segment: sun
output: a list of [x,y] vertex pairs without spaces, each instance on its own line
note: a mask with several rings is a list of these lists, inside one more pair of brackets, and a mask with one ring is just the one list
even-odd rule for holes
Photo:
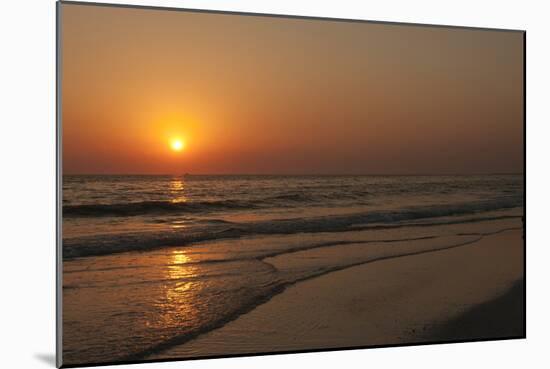
[[185,143],[182,139],[178,138],[173,138],[170,143],[170,147],[172,150],[177,152],[183,150],[185,147]]

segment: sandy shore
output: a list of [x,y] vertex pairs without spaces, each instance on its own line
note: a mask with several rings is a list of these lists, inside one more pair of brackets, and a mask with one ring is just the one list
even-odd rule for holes
[[203,335],[194,340],[158,354],[151,358],[203,356],[329,348],[456,340],[523,336],[523,293],[521,279],[523,275],[523,243],[521,230],[512,230],[485,237],[478,242],[451,249],[378,261],[342,270],[296,284],[266,303],[221,328]]

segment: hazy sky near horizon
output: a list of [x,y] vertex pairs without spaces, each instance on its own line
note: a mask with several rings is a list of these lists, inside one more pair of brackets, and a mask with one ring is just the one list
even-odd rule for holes
[[[62,132],[63,173],[165,174],[377,174],[518,173],[523,171],[523,34],[519,32],[395,25],[374,23],[329,21],[62,4]],[[170,148],[170,140],[181,138],[186,147],[177,153]]]

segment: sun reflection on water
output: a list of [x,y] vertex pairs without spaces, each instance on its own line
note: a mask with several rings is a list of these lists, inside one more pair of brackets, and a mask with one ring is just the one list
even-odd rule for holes
[[177,279],[188,278],[197,276],[196,272],[196,268],[193,264],[189,265],[191,259],[185,251],[181,250],[175,250],[171,252],[169,265],[167,267],[167,271],[169,279]]
[[184,188],[184,182],[179,178],[173,178],[170,182],[170,189],[172,193],[182,191]]
[[197,267],[192,262],[191,257],[183,250],[173,250],[167,255],[165,270],[166,282],[161,286],[162,295],[157,299],[156,308],[157,312],[145,323],[148,328],[160,329],[175,328],[183,328],[195,324],[198,317],[198,307],[200,303],[198,292],[201,288],[201,282],[195,279],[198,275]]
[[173,229],[181,229],[189,227],[189,220],[185,219],[177,219],[179,220],[175,220],[171,221],[170,227]]
[[176,203],[183,203],[188,201],[188,200],[184,193],[185,189],[185,185],[184,181],[180,178],[173,178],[170,182],[169,187],[169,191],[172,196],[172,197],[169,202]]

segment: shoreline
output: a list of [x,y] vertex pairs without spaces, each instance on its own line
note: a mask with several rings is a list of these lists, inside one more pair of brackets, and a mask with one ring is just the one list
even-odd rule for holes
[[[175,358],[206,357],[274,352],[339,349],[337,348],[400,345],[416,341],[383,326],[395,317],[376,313],[393,313],[398,319],[396,327],[406,328],[412,314],[398,304],[416,306],[405,300],[416,294],[425,299],[431,295],[421,290],[427,281],[440,275],[459,276],[469,264],[482,269],[496,260],[506,268],[518,266],[523,252],[520,227],[517,220],[499,219],[488,223],[448,224],[429,227],[413,227],[362,233],[358,231],[328,236],[245,239],[235,243],[222,242],[189,248],[171,248],[143,253],[116,254],[102,258],[101,263],[86,258],[73,261],[64,277],[65,303],[80,306],[68,310],[72,312],[64,328],[78,340],[80,330],[101,331],[105,333],[86,347],[76,346],[65,352],[66,363],[87,362],[102,362],[109,352],[118,352],[122,361],[143,361]],[[434,268],[434,258],[439,259],[451,251],[454,256],[449,262],[461,261],[462,268]],[[513,281],[507,277],[503,280],[488,280],[483,285],[503,291]],[[115,319],[117,324],[86,327],[81,323]],[[439,315],[452,318],[447,312],[432,312],[411,318],[422,319]],[[127,337],[126,344],[115,349],[118,339],[116,335]],[[468,301],[457,314],[478,303],[483,300]],[[106,309],[101,302],[108,298],[117,309]],[[493,296],[495,291],[481,291],[480,297]],[[502,240],[505,244],[504,253],[495,248]],[[392,292],[402,281],[409,285]],[[443,289],[439,286],[432,291],[436,296]],[[520,267],[505,275],[516,275]],[[136,334],[128,337],[127,330],[134,330]],[[418,268],[428,269],[418,275]],[[367,326],[375,321],[379,327]],[[97,345],[104,348],[98,355]],[[477,274],[481,281],[487,276]],[[380,338],[379,342],[370,342],[374,338]],[[73,329],[76,323],[81,329]]]
[[[354,266],[296,283],[263,304],[223,326],[183,344],[147,357],[154,359],[174,357],[208,356],[362,346],[370,346],[445,341],[515,337],[524,337],[523,320],[524,312],[518,313],[516,308],[505,307],[505,302],[517,304],[518,298],[523,311],[523,292],[522,288],[523,243],[520,230],[509,230],[486,236],[480,240],[463,246],[394,258]],[[492,316],[495,311],[500,318],[484,325],[484,329],[475,329],[483,317]],[[512,313],[515,325],[503,336],[499,331]],[[446,281],[455,287],[446,292]],[[475,273],[461,273],[470,266]],[[467,327],[465,333],[459,330],[461,326]],[[250,326],[260,327],[251,332]],[[508,295],[512,285],[512,295]]]

